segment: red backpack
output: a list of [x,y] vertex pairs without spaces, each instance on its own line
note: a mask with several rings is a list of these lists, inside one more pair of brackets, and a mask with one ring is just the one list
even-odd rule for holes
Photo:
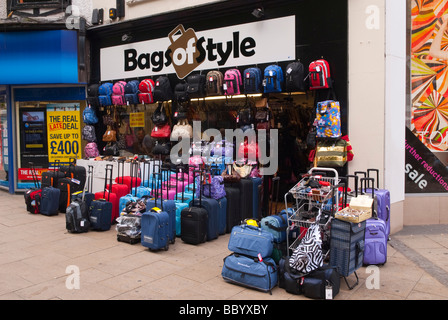
[[328,62],[324,59],[320,59],[311,62],[309,66],[309,72],[308,76],[310,80],[310,90],[325,89],[331,88],[330,87],[331,82],[330,69]]
[[155,85],[154,81],[151,79],[145,79],[141,81],[139,85],[139,89],[140,93],[138,95],[140,104],[141,103],[151,104],[154,103],[153,92]]

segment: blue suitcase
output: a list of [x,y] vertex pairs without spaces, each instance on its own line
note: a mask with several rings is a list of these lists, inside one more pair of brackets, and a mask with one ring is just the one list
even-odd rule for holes
[[240,254],[245,255],[252,257],[256,257],[260,256],[263,258],[272,256],[274,240],[272,233],[266,231],[258,227],[253,226],[251,225],[243,224],[238,226],[233,227],[230,236],[228,244],[228,249],[233,252]]
[[89,219],[91,226],[93,230],[101,231],[105,231],[110,230],[111,226],[112,214],[112,203],[104,199],[98,199],[91,202],[90,209],[90,214]]
[[259,219],[259,200],[260,202],[259,195],[259,187],[262,186],[262,182],[263,182],[262,178],[257,177],[255,178],[251,178],[253,183],[253,206],[252,204],[253,210],[253,218],[255,219]]
[[170,238],[169,237],[169,216],[167,212],[160,209],[153,208],[143,214],[141,220],[141,242],[142,246],[149,248],[151,250],[159,250],[161,249],[168,250]]
[[60,189],[50,186],[48,187],[44,187],[42,190],[41,202],[40,205],[39,210],[41,214],[49,216],[56,215],[58,214],[59,206]]
[[274,242],[279,243],[286,241],[286,232],[288,225],[288,218],[284,209],[283,211],[277,214],[268,216],[263,218],[260,222],[260,227],[264,230],[273,234]]

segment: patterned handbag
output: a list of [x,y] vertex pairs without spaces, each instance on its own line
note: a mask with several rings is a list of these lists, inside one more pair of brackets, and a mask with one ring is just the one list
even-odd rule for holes
[[[303,274],[307,274],[315,270],[323,265],[322,241],[321,237],[320,228],[318,223],[313,223],[308,229],[304,237],[298,246],[294,250],[289,260],[290,267],[294,269]],[[320,211],[316,218],[316,222],[320,220]]]
[[315,123],[317,130],[317,137],[330,138],[337,138],[341,137],[341,128],[340,109],[340,105],[338,101],[330,100],[318,102],[316,110],[316,116]]

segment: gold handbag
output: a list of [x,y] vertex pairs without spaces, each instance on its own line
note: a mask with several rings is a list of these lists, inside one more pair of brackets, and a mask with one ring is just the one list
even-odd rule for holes
[[315,166],[320,167],[342,167],[346,164],[347,160],[347,141],[340,139],[336,141],[319,141],[317,144],[315,156]]

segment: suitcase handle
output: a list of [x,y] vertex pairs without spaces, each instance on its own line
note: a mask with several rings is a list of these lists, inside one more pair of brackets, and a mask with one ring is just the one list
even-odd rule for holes
[[377,173],[376,174],[376,179],[377,189],[379,189],[379,169],[378,169],[371,168],[367,169],[367,177],[370,177],[370,173],[373,172]]

